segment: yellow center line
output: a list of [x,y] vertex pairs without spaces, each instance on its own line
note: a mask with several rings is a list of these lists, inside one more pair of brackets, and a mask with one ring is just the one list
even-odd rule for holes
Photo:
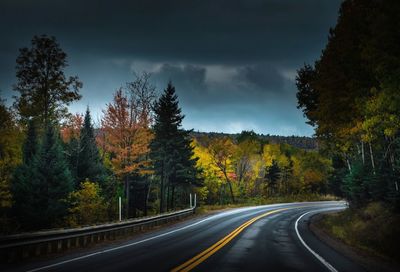
[[279,209],[271,211],[265,213],[255,217],[247,221],[234,230],[226,236],[214,244],[210,247],[198,254],[181,265],[171,270],[171,272],[177,272],[179,271],[186,272],[191,270],[197,266],[216,252],[223,247],[243,231],[243,230],[256,221],[271,214],[290,209],[292,208],[282,208],[284,209]]

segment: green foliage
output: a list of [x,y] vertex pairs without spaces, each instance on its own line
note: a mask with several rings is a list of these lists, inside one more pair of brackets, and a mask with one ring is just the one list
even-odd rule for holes
[[181,110],[178,105],[178,99],[175,93],[175,89],[170,82],[162,95],[156,103],[153,108],[155,115],[155,121],[153,129],[155,135],[150,145],[151,150],[150,155],[152,160],[155,173],[160,178],[160,212],[164,212],[165,198],[167,196],[167,210],[170,206],[172,209],[175,202],[174,195],[176,188],[186,191],[193,185],[198,186],[201,181],[199,178],[199,171],[196,166],[197,159],[194,156],[193,149],[189,135],[190,132],[185,131],[181,128],[181,124],[184,117],[181,113]]
[[398,43],[400,39],[398,14],[400,10],[400,3],[394,0],[380,1],[347,0],[342,2],[337,25],[330,32],[328,43],[314,66],[306,65],[298,71],[296,80],[298,91],[298,107],[302,109],[310,124],[314,125],[322,149],[336,159],[335,168],[330,182],[336,192],[340,194],[344,193],[356,206],[363,205],[376,200],[389,202],[397,206],[399,202],[398,170],[396,166],[398,155],[398,142],[400,131],[400,54]]
[[25,122],[31,117],[38,121],[43,125],[48,121],[56,121],[66,116],[67,112],[66,105],[75,100],[80,99],[79,90],[83,85],[76,76],[67,78],[64,73],[64,69],[67,67],[66,54],[60,47],[55,38],[42,35],[44,36],[34,36],[32,40],[32,48],[20,48],[20,53],[17,59],[16,74],[18,81],[14,88],[15,91],[19,92],[20,96],[16,99],[15,106],[23,122]]
[[271,166],[266,167],[265,175],[265,179],[267,183],[267,187],[269,192],[269,195],[274,195],[276,192],[277,188],[277,184],[281,176],[281,169],[280,169],[276,160],[273,160]]
[[1,218],[5,218],[9,209],[12,204],[12,195],[10,190],[12,173],[17,166],[21,161],[21,134],[16,125],[12,112],[5,106],[3,101],[0,98],[0,214]]
[[[15,208],[16,214],[24,229],[35,229],[55,226],[61,223],[63,219],[67,214],[68,204],[66,200],[73,187],[73,182],[71,174],[68,168],[60,142],[60,140],[53,126],[47,125],[46,131],[40,147],[37,153],[33,155],[30,159],[24,158],[24,162],[16,171],[14,177],[13,190],[15,197]],[[34,143],[38,140],[32,139],[27,139],[26,142]]]
[[83,127],[81,128],[79,142],[79,153],[75,155],[77,162],[77,173],[76,177],[77,185],[87,179],[94,182],[101,183],[103,182],[105,171],[101,160],[94,133],[94,129],[92,123],[89,109],[88,107],[85,115]]

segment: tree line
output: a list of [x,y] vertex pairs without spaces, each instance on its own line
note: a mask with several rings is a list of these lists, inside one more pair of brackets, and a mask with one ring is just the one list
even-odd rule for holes
[[202,182],[188,131],[183,130],[181,123],[184,117],[179,106],[174,86],[170,83],[158,99],[155,94],[155,88],[149,82],[150,74],[144,73],[136,76],[134,80],[116,91],[111,102],[105,106],[99,129],[95,130],[89,107],[84,115],[68,113],[67,105],[81,98],[80,91],[82,83],[77,76],[67,77],[64,71],[68,64],[66,54],[53,36],[34,36],[30,47],[22,48],[16,61],[16,83],[12,88],[18,93],[12,107],[7,107],[4,100],[0,101],[1,120],[0,161],[1,210],[2,232],[8,232],[7,228],[27,230],[90,224],[117,219],[118,197],[123,197],[125,218],[156,213],[187,206],[189,193]]
[[273,142],[265,141],[264,137],[251,131],[243,131],[238,135],[224,136],[213,134],[199,134],[193,139],[194,153],[199,158],[197,162],[203,173],[204,185],[197,190],[201,200],[208,204],[222,204],[240,202],[247,202],[252,199],[256,203],[262,203],[262,199],[309,194],[327,194],[329,190],[326,182],[332,170],[332,161],[316,152],[298,148],[285,143],[278,144]]
[[361,207],[373,201],[385,202],[399,212],[400,204],[399,178],[400,164],[399,154],[400,146],[400,55],[399,46],[400,36],[398,15],[400,11],[399,1],[377,1],[347,0],[342,3],[337,24],[329,33],[328,42],[319,59],[312,65],[307,64],[298,71],[297,79],[298,95],[298,106],[302,109],[310,124],[315,127],[322,151],[332,157],[334,170],[330,180],[330,186],[336,193],[345,196],[354,207]]
[[190,193],[198,193],[200,204],[221,204],[245,202],[254,199],[263,200],[273,197],[327,192],[326,180],[332,169],[330,160],[320,155],[317,151],[301,149],[285,143],[277,143],[251,131],[245,131],[235,136],[198,134],[182,128],[183,116],[174,85],[170,82],[159,97],[147,73],[135,75],[134,79],[116,90],[111,101],[105,105],[101,119],[95,127],[89,107],[84,114],[68,112],[68,105],[81,98],[80,90],[83,85],[77,76],[66,76],[67,56],[53,36],[34,36],[30,47],[20,49],[16,64],[16,84],[12,87],[16,93],[12,107],[7,107],[4,100],[0,100],[0,187],[1,233],[69,226],[78,226],[116,220],[118,216],[118,197],[123,199],[123,217],[128,218],[149,215],[188,207]]

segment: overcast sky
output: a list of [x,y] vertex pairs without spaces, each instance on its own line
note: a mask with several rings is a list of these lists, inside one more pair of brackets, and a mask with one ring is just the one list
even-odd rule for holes
[[213,131],[233,133],[251,129],[259,133],[285,135],[313,135],[313,129],[306,124],[301,111],[296,108],[296,89],[294,81],[296,70],[306,63],[311,63],[319,56],[327,41],[329,28],[335,25],[341,0],[256,0],[252,1],[188,0],[177,1],[157,0],[130,1],[74,0],[0,0],[0,87],[2,94],[11,104],[12,86],[15,81],[15,61],[20,47],[29,46],[33,35],[47,34],[55,36],[68,56],[69,65],[66,75],[78,75],[84,85],[81,91],[83,98],[70,106],[70,112],[83,112],[88,104],[96,120],[111,99],[113,92],[128,81],[133,80],[133,72],[151,71],[153,82],[160,93],[170,79],[175,86],[185,118],[183,127],[203,131]]

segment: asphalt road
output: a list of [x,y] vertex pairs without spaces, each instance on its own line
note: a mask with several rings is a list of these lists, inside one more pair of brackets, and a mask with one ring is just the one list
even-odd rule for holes
[[46,261],[37,261],[6,268],[12,271],[159,271],[364,271],[359,266],[321,242],[308,230],[307,222],[312,215],[319,212],[346,208],[343,202],[311,202],[303,203],[279,204],[237,209],[219,213],[201,218],[192,219],[160,230],[145,234],[130,240],[89,251],[72,254]]

